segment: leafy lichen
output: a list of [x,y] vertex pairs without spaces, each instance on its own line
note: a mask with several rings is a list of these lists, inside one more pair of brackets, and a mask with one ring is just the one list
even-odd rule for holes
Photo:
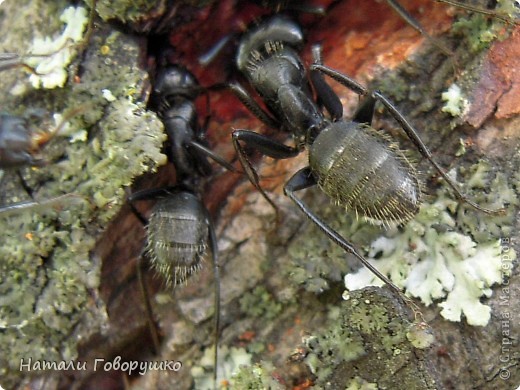
[[[470,325],[483,326],[487,324],[490,318],[490,307],[481,302],[481,298],[491,296],[491,285],[503,282],[502,277],[503,258],[501,254],[500,237],[508,234],[512,221],[511,214],[494,216],[486,215],[475,215],[477,212],[466,207],[458,207],[458,203],[447,196],[444,189],[438,192],[437,200],[432,203],[424,203],[415,219],[406,224],[402,229],[395,228],[372,242],[367,257],[380,271],[389,276],[396,285],[406,290],[409,295],[419,298],[426,306],[435,302],[442,308],[441,315],[450,321],[460,321],[463,313]],[[488,169],[486,163],[479,163],[471,169],[471,177],[466,180],[465,187],[475,193],[485,185],[493,189],[492,193],[487,194],[481,190],[475,200],[496,210],[503,204],[516,205],[517,201],[516,195],[510,189],[503,175],[499,174],[491,182],[487,179]],[[358,272],[345,275],[346,288],[350,290],[358,289],[368,285],[381,285],[381,281],[363,267]]]
[[468,101],[462,95],[460,87],[456,84],[452,84],[447,91],[442,93],[441,98],[447,103],[442,107],[442,111],[450,114],[453,116],[458,116],[462,115],[468,106]]
[[59,19],[65,23],[65,27],[61,34],[56,37],[35,38],[30,48],[26,62],[30,66],[34,69],[36,73],[30,75],[30,82],[34,88],[48,88],[63,87],[68,77],[67,67],[72,61],[77,51],[77,44],[83,40],[83,33],[87,25],[88,19],[87,10],[81,6],[76,8],[71,6],[64,10]]
[[151,11],[161,9],[164,13],[165,1],[139,0],[120,0],[116,1],[98,0],[96,3],[96,11],[103,20],[118,20],[124,23],[126,23],[138,21],[150,15]]

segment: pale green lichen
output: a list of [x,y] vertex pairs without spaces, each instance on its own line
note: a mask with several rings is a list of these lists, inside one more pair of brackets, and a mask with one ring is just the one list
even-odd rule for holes
[[358,376],[356,376],[348,383],[345,389],[346,390],[378,390],[379,388],[376,383],[371,383]]
[[441,98],[446,103],[441,110],[450,114],[455,117],[456,116],[461,116],[465,111],[468,107],[468,101],[462,95],[460,87],[456,84],[452,84],[447,91],[442,93]]
[[[356,312],[352,322],[345,322],[345,318],[342,316],[339,308],[332,308],[329,312],[328,321],[324,331],[320,334],[307,337],[305,342],[311,353],[306,357],[306,361],[313,373],[322,377],[328,377],[333,369],[340,363],[354,360],[367,353],[364,343],[359,325],[367,320],[366,316],[367,312]],[[368,327],[374,326],[380,328],[385,324],[377,324],[368,317]]]
[[230,389],[241,389],[260,390],[264,389],[279,390],[285,389],[286,388],[277,382],[271,377],[270,373],[273,369],[272,367],[266,368],[266,362],[261,364],[255,364],[251,366],[242,366],[232,377],[230,383]]
[[435,338],[432,330],[427,323],[422,322],[418,322],[411,325],[406,334],[407,338],[414,347],[420,349],[424,349],[428,348],[434,344]]
[[[302,287],[311,292],[318,294],[328,290],[333,283],[340,283],[346,273],[350,270],[352,265],[345,259],[345,251],[336,245],[312,223],[299,233],[291,243],[287,250],[290,260],[281,264],[283,273],[287,275],[288,280],[298,287]],[[311,199],[306,200],[308,204],[312,204],[314,209],[319,210],[320,216],[326,221],[330,221],[334,228],[340,232],[348,241],[356,243],[359,247],[370,244],[371,238],[381,235],[381,229],[356,218],[353,214],[338,211],[337,206],[331,205],[327,199]]]
[[[241,367],[246,367],[251,365],[252,355],[247,352],[244,348],[239,348],[223,346],[219,348],[219,358],[217,370],[217,388],[227,388],[228,380],[238,373]],[[214,389],[214,380],[213,376],[214,364],[214,346],[204,349],[204,353],[197,366],[191,367],[191,374],[195,382],[195,389],[208,390]]]
[[489,47],[492,42],[497,39],[503,39],[508,36],[504,27],[505,23],[512,25],[514,21],[518,19],[519,15],[518,4],[517,0],[498,0],[497,5],[494,10],[496,17],[490,18],[486,15],[476,12],[470,16],[463,17],[453,23],[452,30],[455,34],[464,35],[467,39],[467,46],[470,52],[474,54],[482,51]]
[[34,88],[46,88],[50,89],[58,87],[63,87],[68,77],[67,68],[77,53],[77,44],[83,40],[83,33],[87,25],[88,19],[88,14],[86,9],[82,7],[75,8],[71,6],[64,10],[59,19],[66,25],[63,31],[59,36],[49,37],[35,38],[29,50],[25,62],[35,70],[37,74],[31,74],[29,80]]
[[[463,314],[470,325],[483,326],[487,324],[490,318],[490,307],[480,301],[482,297],[488,297],[492,294],[491,286],[504,282],[502,270],[504,259],[501,255],[500,237],[508,236],[512,223],[512,215],[483,215],[466,207],[461,207],[442,189],[433,203],[423,203],[417,216],[401,229],[392,229],[371,243],[367,259],[386,275],[399,287],[405,289],[408,294],[419,299],[426,305],[436,303],[442,308],[441,315],[450,321],[460,321]],[[498,174],[491,182],[487,179],[489,166],[481,162],[471,169],[471,177],[465,182],[465,188],[480,193],[475,199],[488,207],[497,209],[504,204],[517,205],[516,193],[508,186],[503,174]],[[345,284],[348,290],[354,290],[370,285],[382,285],[381,281],[365,268],[361,268],[358,272],[345,275]],[[484,185],[493,189],[492,193],[487,194],[481,190]],[[512,261],[515,255],[511,253],[507,261]]]
[[250,293],[243,294],[245,295],[240,298],[240,309],[249,316],[258,317],[269,320],[276,318],[282,310],[282,304],[276,301],[272,295],[262,286],[258,286]]

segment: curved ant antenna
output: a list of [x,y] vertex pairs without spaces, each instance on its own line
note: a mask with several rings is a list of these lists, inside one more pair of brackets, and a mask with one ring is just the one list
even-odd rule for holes
[[476,6],[458,1],[452,0],[435,0],[435,1],[453,6],[473,12],[479,13],[491,17],[496,18],[510,24],[518,25],[520,23],[513,16],[509,15],[505,15],[499,12],[481,7]]

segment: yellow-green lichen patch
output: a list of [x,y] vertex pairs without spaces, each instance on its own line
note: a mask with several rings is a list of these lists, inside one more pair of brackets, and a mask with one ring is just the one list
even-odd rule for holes
[[[372,288],[350,293],[348,299],[339,306],[330,308],[326,322],[319,332],[307,337],[308,356],[304,359],[316,377],[315,385],[319,388],[344,388],[355,382],[356,378],[361,378],[379,388],[410,388],[423,389],[434,383],[434,377],[417,357],[416,351],[406,337],[410,324],[400,303],[387,291]],[[401,374],[397,377],[393,374],[398,371]]]
[[115,1],[99,0],[96,3],[96,10],[99,16],[105,21],[114,20],[118,20],[123,23],[126,23],[139,21],[148,16],[154,11],[153,13],[161,13],[165,12],[166,1],[162,0],[161,1],[151,0],[119,0]]
[[257,317],[261,317],[264,319],[271,320],[277,317],[282,310],[282,304],[276,301],[274,297],[262,286],[258,286],[250,293],[246,293],[240,300],[240,304],[241,310],[249,316]]
[[[25,376],[56,375],[61,373],[20,371],[20,361],[68,361],[77,357],[77,342],[86,338],[107,321],[105,309],[95,292],[99,284],[100,263],[91,253],[100,234],[125,201],[125,190],[135,177],[155,169],[167,159],[160,151],[165,138],[162,125],[155,115],[146,111],[136,92],[141,90],[148,73],[138,67],[140,56],[139,45],[134,39],[99,26],[84,53],[81,76],[61,89],[47,90],[27,90],[20,95],[3,95],[2,105],[14,115],[23,115],[27,110],[43,109],[45,117],[41,125],[45,127],[54,114],[69,118],[69,124],[53,138],[42,152],[49,163],[45,167],[23,169],[21,173],[37,200],[42,200],[41,206],[0,215],[0,349],[7,352],[0,355],[0,373],[3,387],[14,388]],[[1,180],[4,205],[28,198],[13,172],[6,172]],[[98,55],[100,47],[109,42],[111,50],[105,57]],[[13,18],[21,4],[12,9],[6,8],[4,17]],[[20,82],[28,76],[19,70],[12,75]],[[114,98],[109,102],[103,95],[103,89],[110,89]],[[51,20],[62,11],[46,15]],[[14,27],[7,38],[15,37]]]

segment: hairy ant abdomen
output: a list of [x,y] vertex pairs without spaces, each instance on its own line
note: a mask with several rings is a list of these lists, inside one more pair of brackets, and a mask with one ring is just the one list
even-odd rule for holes
[[176,285],[185,282],[187,278],[196,272],[201,268],[203,258],[207,249],[209,219],[205,208],[197,196],[189,192],[182,191],[158,200],[153,209],[147,226],[148,232],[148,239],[147,250],[153,267],[164,279],[167,285]]
[[381,221],[392,221],[405,222],[417,213],[421,200],[421,186],[417,176],[416,170],[396,144],[379,132],[367,125],[354,122],[340,121],[331,124],[321,131],[310,146],[309,160],[311,168],[320,186],[336,203],[367,217]]

